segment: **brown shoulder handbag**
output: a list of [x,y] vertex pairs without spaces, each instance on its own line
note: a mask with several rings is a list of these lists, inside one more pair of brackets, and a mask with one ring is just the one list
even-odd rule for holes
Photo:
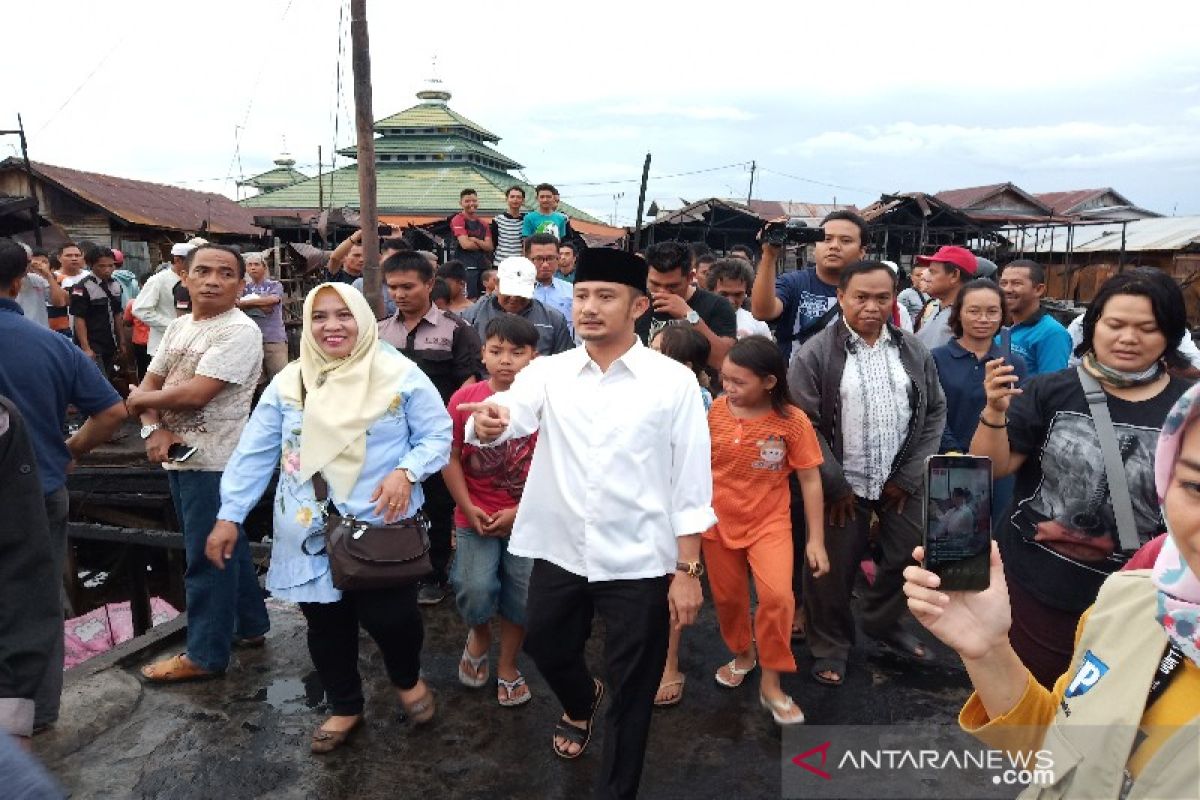
[[[325,523],[322,531],[334,586],[341,590],[355,590],[397,587],[413,583],[432,572],[428,532],[429,522],[423,511],[390,525],[370,525],[351,516],[343,516],[328,499],[328,485],[318,472],[312,479],[316,498],[324,509]],[[318,555],[307,550],[307,540],[301,547],[307,555]]]

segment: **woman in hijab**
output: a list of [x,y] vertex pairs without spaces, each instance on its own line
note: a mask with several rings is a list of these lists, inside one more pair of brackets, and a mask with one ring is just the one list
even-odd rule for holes
[[222,505],[205,553],[218,567],[230,556],[238,528],[265,490],[277,463],[280,468],[274,503],[274,533],[267,587],[275,597],[298,603],[307,621],[309,652],[325,689],[332,715],[313,733],[311,752],[326,753],[338,748],[361,723],[364,702],[358,666],[358,629],[360,624],[378,644],[389,677],[410,720],[422,724],[434,716],[433,694],[419,675],[423,627],[416,600],[417,584],[373,590],[340,591],[334,587],[320,538],[324,517],[311,478],[321,472],[328,485],[328,500],[340,513],[371,525],[390,524],[417,514],[424,502],[420,482],[447,464],[451,442],[451,421],[432,382],[412,362],[378,338],[374,316],[362,295],[348,285],[323,283],[305,298],[300,358],[282,370],[264,392],[243,433],[221,482]]
[[[1200,387],[1193,387],[1174,405],[1161,432],[1155,459],[1155,484],[1169,531],[1152,569],[1118,572],[1105,581],[1094,604],[1080,619],[1071,666],[1048,690],[1037,682],[1010,645],[1008,635],[1011,613],[999,550],[993,545],[990,588],[981,592],[938,592],[938,576],[914,565],[905,570],[907,603],[919,621],[961,656],[976,690],[959,715],[962,727],[990,745],[1013,751],[1038,751],[1039,768],[1048,763],[1053,781],[1029,789],[1029,797],[1193,797],[1200,779],[1200,764],[1195,757],[1200,741],[1200,521]],[[914,558],[923,559],[922,548],[915,549]]]

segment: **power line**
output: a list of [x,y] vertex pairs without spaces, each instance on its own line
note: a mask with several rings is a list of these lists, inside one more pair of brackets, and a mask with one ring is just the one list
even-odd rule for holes
[[759,165],[759,171],[766,172],[799,181],[836,189],[859,192],[867,194],[875,194],[874,190],[866,189],[859,187],[851,187],[793,175],[764,167]]
[[109,59],[113,53],[117,51],[129,36],[129,27],[125,33],[116,42],[76,88],[72,92],[62,104],[42,125],[30,138],[36,137],[48,127],[100,70]]
[[[732,164],[664,175],[652,175],[650,180],[655,181],[700,174],[747,166],[752,162],[747,161]],[[640,178],[615,180],[566,183],[557,184],[564,187],[573,186],[602,186],[632,183],[640,183]]]

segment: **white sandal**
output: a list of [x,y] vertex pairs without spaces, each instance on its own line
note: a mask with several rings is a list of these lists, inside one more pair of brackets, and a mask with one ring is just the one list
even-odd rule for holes
[[787,726],[804,724],[805,720],[802,710],[798,718],[781,717],[780,714],[789,712],[794,708],[799,709],[790,696],[785,695],[783,699],[778,701],[769,700],[760,694],[760,703],[763,708],[770,711],[775,722],[781,726]]
[[723,678],[719,668],[714,675],[715,681],[720,685],[726,688],[735,689],[741,686],[744,682],[745,676],[757,668],[757,660],[750,666],[744,669],[737,667],[736,657],[723,666],[728,668],[730,674],[736,678],[736,683]]
[[[489,681],[490,671],[488,667],[488,651],[477,657],[471,656],[469,652],[469,643],[471,639],[470,634],[459,662],[458,676],[461,683],[470,688],[481,688]],[[469,664],[473,673],[468,673],[464,668],[464,663]]]

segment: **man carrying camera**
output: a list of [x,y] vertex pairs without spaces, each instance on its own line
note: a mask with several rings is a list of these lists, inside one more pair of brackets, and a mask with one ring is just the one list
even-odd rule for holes
[[770,223],[764,231],[762,256],[751,294],[751,312],[754,318],[774,324],[778,344],[785,358],[789,358],[794,349],[823,329],[838,316],[837,289],[842,268],[864,258],[868,229],[866,221],[856,213],[846,210],[838,210],[827,215],[822,222],[823,237],[816,242],[815,265],[777,277],[777,264],[787,242],[787,232],[782,223]]

